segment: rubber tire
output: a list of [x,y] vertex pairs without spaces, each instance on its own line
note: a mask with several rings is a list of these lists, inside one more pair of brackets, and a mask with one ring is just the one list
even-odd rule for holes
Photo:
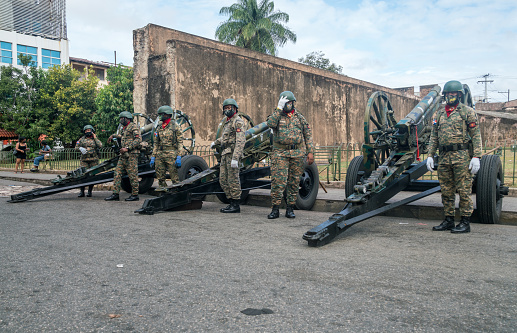
[[476,205],[479,221],[480,223],[489,224],[494,224],[499,223],[501,215],[503,195],[499,194],[499,188],[504,182],[504,175],[502,170],[502,166],[499,155],[486,155],[481,158],[480,165],[480,169],[477,174],[476,185]]
[[[306,210],[310,210],[314,206],[318,194],[319,186],[319,172],[317,166],[315,162],[310,165],[304,160],[304,171],[300,178],[300,189],[298,193],[295,205],[297,209]],[[305,185],[301,184],[305,181]]]
[[[138,193],[141,194],[147,193],[151,188],[154,182],[154,177],[148,177],[142,177],[140,181],[139,182],[139,189]],[[128,193],[132,193],[132,189],[129,178],[127,177],[123,177],[121,181],[121,187],[124,191]]]
[[[181,166],[178,170],[178,176],[180,182],[193,176],[194,175],[199,173],[205,170],[209,169],[208,165],[204,159],[196,155],[188,155],[181,158]],[[201,196],[197,196],[194,198],[201,200],[205,200],[206,194]]]
[[191,177],[196,174],[201,172],[209,168],[205,160],[197,155],[188,155],[181,158],[181,166],[178,170],[179,181],[182,181]]
[[351,161],[347,169],[346,177],[345,182],[345,194],[347,199],[354,191],[354,187],[360,180],[362,176],[359,173],[359,171],[364,171],[363,161],[364,157],[361,155],[354,157]]

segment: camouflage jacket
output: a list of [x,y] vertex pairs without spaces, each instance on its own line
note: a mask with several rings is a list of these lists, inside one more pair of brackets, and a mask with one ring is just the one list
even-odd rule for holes
[[222,149],[221,156],[223,156],[232,153],[232,160],[238,160],[242,157],[245,141],[245,124],[241,117],[237,113],[229,119],[225,118],[221,121],[221,125],[224,122],[221,136],[215,140],[215,144],[220,144]]
[[84,136],[77,141],[76,145],[75,150],[81,150],[78,148],[82,147],[86,149],[87,150],[86,154],[81,154],[81,161],[91,161],[98,160],[99,158],[97,150],[98,149],[103,147],[102,142],[96,138],[88,138]]
[[311,128],[303,115],[296,110],[292,113],[286,114],[277,108],[267,119],[267,125],[272,128],[274,133],[273,146],[274,150],[282,151],[285,156],[294,157],[300,157],[308,153],[314,153],[314,147]]
[[[461,103],[459,103],[456,109],[448,117],[445,108],[443,104],[434,115],[432,129],[429,146],[429,156],[434,156],[437,150],[440,151],[442,147],[457,144],[463,144],[467,143],[472,139],[474,157],[481,157],[482,151],[482,145],[481,136],[476,113],[473,109]],[[440,152],[441,157],[440,161],[447,161],[451,163],[456,163],[468,156],[468,150],[458,150],[456,151]]]
[[183,141],[182,132],[180,128],[174,120],[175,119],[171,119],[169,123],[163,129],[163,122],[160,121],[154,135],[154,139],[153,156],[162,151],[165,152],[177,152],[178,155],[182,155],[183,149]]
[[114,136],[121,140],[121,148],[128,148],[129,153],[136,154],[140,154],[140,144],[142,141],[140,133],[140,130],[136,124],[131,121],[127,126],[122,128],[120,134]]

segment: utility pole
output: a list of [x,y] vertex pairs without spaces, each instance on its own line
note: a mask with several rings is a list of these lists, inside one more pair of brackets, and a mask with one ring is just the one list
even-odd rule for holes
[[485,91],[484,98],[483,102],[488,102],[487,89],[487,83],[491,83],[494,81],[492,80],[488,80],[489,75],[490,76],[489,72],[488,74],[481,76],[485,79],[483,81],[479,81],[476,83],[485,83]]
[[508,98],[508,103],[510,100],[510,90],[509,88],[507,92],[500,92],[500,91],[497,93],[507,94]]

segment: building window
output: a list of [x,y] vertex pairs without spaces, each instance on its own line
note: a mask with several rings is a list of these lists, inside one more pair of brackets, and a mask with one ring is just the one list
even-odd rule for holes
[[12,44],[7,42],[0,42],[0,53],[1,51],[0,59],[0,63],[12,64]]
[[60,51],[56,51],[44,49],[42,49],[42,67],[46,69],[51,67],[55,65],[59,66],[61,64],[60,55]]
[[99,79],[99,80],[103,81],[105,76],[104,75],[105,72],[104,69],[95,69],[95,74]]
[[[37,56],[37,49],[38,48],[29,46],[21,45],[17,45],[17,53],[19,54],[23,54],[29,56],[31,56],[32,60],[30,64],[30,66],[36,67],[38,63]],[[18,59],[17,63],[18,65],[22,65],[19,59]]]

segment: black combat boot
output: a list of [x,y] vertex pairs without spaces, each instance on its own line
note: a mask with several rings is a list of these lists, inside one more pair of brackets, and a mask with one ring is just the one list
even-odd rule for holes
[[292,205],[288,205],[286,209],[286,212],[285,217],[288,218],[294,218],[296,217],[293,210],[293,206]]
[[231,199],[230,204],[230,208],[222,212],[224,213],[240,213],[240,209],[239,200]]
[[92,193],[93,187],[95,185],[91,185],[88,187],[88,191],[86,196],[88,197],[92,197]]
[[125,201],[139,201],[139,196],[137,195],[131,195],[131,196],[125,199]]
[[432,228],[433,231],[441,231],[450,230],[454,228],[454,216],[446,216],[444,221],[439,225]]
[[80,195],[79,193],[78,197],[84,197],[85,195],[85,187],[81,187],[80,190]]
[[451,230],[451,233],[466,233],[470,232],[470,217],[468,216],[462,216],[459,224]]
[[225,213],[227,209],[228,210],[231,209],[231,205],[232,201],[230,198],[230,204],[229,202],[228,206],[225,207],[220,209],[221,214],[222,213]]
[[277,205],[273,205],[271,213],[266,217],[269,219],[274,219],[279,218],[279,206]]
[[119,194],[117,193],[113,193],[112,195],[104,199],[106,201],[119,201]]

